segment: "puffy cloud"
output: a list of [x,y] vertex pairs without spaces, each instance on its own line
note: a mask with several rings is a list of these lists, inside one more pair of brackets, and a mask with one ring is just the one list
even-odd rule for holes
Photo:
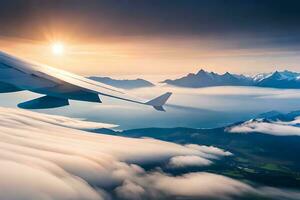
[[193,167],[200,166],[207,166],[213,164],[212,160],[217,159],[221,157],[227,156],[231,156],[233,154],[229,152],[222,150],[222,149],[211,146],[198,145],[194,144],[189,144],[184,146],[188,148],[199,151],[199,153],[196,157],[196,155],[188,155],[176,156],[172,157],[169,161],[169,167],[175,168],[190,167],[195,166]]
[[123,199],[140,200],[144,198],[142,197],[146,194],[144,188],[142,187],[141,186],[129,181],[124,181],[123,185],[120,186],[116,188],[116,193],[119,198]]
[[288,125],[297,126],[300,124],[300,117],[298,116],[293,119],[295,120],[289,121],[279,121],[279,120],[275,122],[278,124]]
[[258,132],[272,135],[281,136],[292,136],[292,135],[296,136],[300,136],[300,128],[293,125],[298,124],[294,121],[288,122],[282,122],[278,121],[274,122],[267,122],[260,120],[250,120],[239,125],[228,128],[227,131],[235,133],[243,133]]
[[[116,189],[116,193],[124,199],[132,199],[130,198],[141,199],[144,195],[151,199],[161,199],[174,197],[189,198],[201,198],[205,199],[209,198],[218,199],[227,199],[233,196],[239,196],[245,193],[256,193],[255,189],[248,185],[227,177],[210,173],[206,173],[202,172],[185,174],[181,176],[172,176],[162,173],[154,172],[156,173],[146,174],[142,176],[134,177],[129,178],[124,184]],[[129,194],[128,198],[125,196]]]
[[281,200],[281,199],[294,200],[298,200],[300,196],[300,192],[295,190],[281,189],[270,187],[255,187],[245,183],[220,175],[204,172],[198,172],[185,174],[178,176],[173,176],[160,172],[156,172],[152,173],[143,173],[136,176],[131,176],[126,178],[122,185],[116,188],[115,192],[119,198],[124,199],[174,199],[175,197],[181,199],[227,199],[234,199],[248,195],[252,197],[256,197]]
[[244,193],[253,191],[252,187],[248,185],[232,179],[219,175],[208,173],[201,172],[199,173],[192,173],[186,174],[182,176],[175,177],[157,174],[153,176],[156,177],[152,180],[155,180],[153,187],[165,194],[169,196],[196,197],[213,197],[222,199],[227,198],[234,195],[240,195]]
[[225,150],[215,147],[211,146],[207,146],[194,144],[187,144],[189,145],[184,145],[187,147],[193,149],[198,150],[206,154],[207,154],[208,157],[210,157],[210,155],[221,156],[231,156],[232,154],[232,153],[228,151],[223,151]]
[[185,167],[192,166],[206,166],[212,164],[212,161],[209,160],[198,156],[174,156],[176,157],[172,157],[169,162],[169,166],[175,168]]

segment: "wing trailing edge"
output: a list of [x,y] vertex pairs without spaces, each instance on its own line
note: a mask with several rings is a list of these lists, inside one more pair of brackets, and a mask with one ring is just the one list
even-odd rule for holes
[[171,92],[168,92],[164,94],[149,101],[144,104],[149,105],[155,107],[153,108],[159,111],[165,111],[165,109],[163,107],[164,103],[165,104],[172,94]]

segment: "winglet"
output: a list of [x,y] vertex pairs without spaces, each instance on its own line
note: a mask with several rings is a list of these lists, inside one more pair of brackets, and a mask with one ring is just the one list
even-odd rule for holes
[[145,103],[145,104],[153,106],[156,110],[161,111],[165,111],[165,108],[164,110],[163,106],[167,101],[172,94],[171,92],[168,92],[164,94],[149,101]]

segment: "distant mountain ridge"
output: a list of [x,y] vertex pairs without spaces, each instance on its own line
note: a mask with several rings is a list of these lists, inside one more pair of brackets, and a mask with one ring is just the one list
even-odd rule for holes
[[176,79],[172,80],[168,79],[162,82],[171,85],[182,87],[197,88],[215,86],[255,86],[260,87],[283,88],[300,88],[300,73],[288,71],[289,70],[281,71],[282,72],[276,71],[271,73],[263,74],[259,74],[252,77],[243,75],[232,74],[228,72],[222,75],[212,72],[207,72],[202,69],[196,73],[191,73],[186,76]]
[[[208,72],[202,69],[195,73],[190,73],[180,78],[176,79],[168,79],[161,82],[166,84],[180,87],[195,88],[207,87],[218,86],[246,86],[267,87],[271,88],[294,89],[300,89],[300,73],[290,71],[286,70],[282,71],[277,71],[270,73],[266,73],[258,74],[254,76],[249,76],[233,74],[227,72],[223,74],[218,74],[214,72]],[[91,76],[90,79],[106,84],[116,87],[124,89],[134,89],[146,87],[152,87],[156,85],[144,79],[124,80],[113,79],[109,77],[105,77]]]
[[213,72],[207,72],[202,69],[197,73],[195,74],[191,73],[181,78],[173,80],[168,79],[162,82],[165,83],[172,85],[183,87],[187,87],[196,88],[201,87],[218,86],[229,85],[238,86],[242,85],[245,86],[252,85],[252,79],[242,75],[239,75],[231,74],[227,72],[225,74],[221,75],[218,74]]
[[284,88],[300,88],[300,73],[293,72],[285,70],[285,71],[280,72],[278,71],[274,71],[276,72],[267,75],[261,79],[255,82],[255,86],[262,87]]
[[154,84],[146,80],[142,79],[126,80],[128,79],[124,80],[113,79],[109,77],[101,77],[93,76],[88,78],[105,84],[106,84],[110,85],[114,87],[125,89],[133,89],[147,87],[151,87],[155,86]]

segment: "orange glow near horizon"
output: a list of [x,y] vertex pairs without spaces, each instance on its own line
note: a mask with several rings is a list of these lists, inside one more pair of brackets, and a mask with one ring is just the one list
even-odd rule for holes
[[[198,40],[179,38],[172,39],[150,38],[129,38],[105,39],[94,41],[67,40],[65,35],[60,41],[57,38],[42,42],[0,38],[0,44],[3,50],[20,57],[59,68],[82,75],[99,75],[104,76],[135,75],[139,76],[146,75],[183,75],[192,72],[196,72],[201,68],[208,71],[214,71],[218,73],[224,73],[227,71],[235,73],[253,74],[258,72],[268,72],[274,70],[288,69],[297,71],[298,66],[293,63],[300,63],[299,57],[295,57],[293,53],[270,49],[243,49],[225,48],[216,41],[212,42],[208,40]],[[51,45],[51,51],[49,51],[49,42]],[[286,57],[277,56],[284,54]],[[67,47],[65,41],[67,41]]]

